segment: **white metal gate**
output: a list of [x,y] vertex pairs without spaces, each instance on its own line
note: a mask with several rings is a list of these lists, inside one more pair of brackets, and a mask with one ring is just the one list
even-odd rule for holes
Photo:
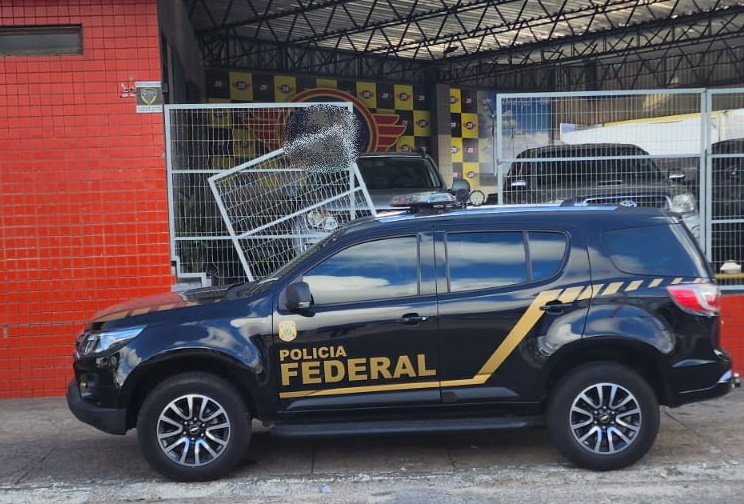
[[[373,213],[374,209],[355,162],[352,125],[338,122],[349,121],[353,106],[348,103],[286,103],[282,104],[219,104],[166,106],[166,130],[172,258],[178,281],[197,281],[202,285],[223,284],[267,275],[345,221]],[[320,113],[320,125],[307,120],[300,135],[288,139],[287,126],[302,110]]]
[[744,264],[744,122],[744,89],[682,89],[670,90],[520,94],[497,94],[494,136],[495,170],[498,188],[497,198],[499,203],[554,202],[571,198],[581,204],[610,203],[631,206],[658,206],[681,213],[685,221],[697,237],[717,272],[723,289],[740,289],[744,284],[744,278],[735,266]]

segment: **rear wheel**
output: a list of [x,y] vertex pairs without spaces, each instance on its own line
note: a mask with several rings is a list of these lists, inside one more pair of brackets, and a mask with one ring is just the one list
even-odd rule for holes
[[659,428],[659,407],[655,394],[646,381],[637,373],[625,366],[610,362],[598,362],[582,366],[570,372],[556,387],[549,404],[547,423],[551,438],[561,453],[578,466],[596,470],[612,470],[630,465],[641,459],[653,445]]
[[146,398],[139,413],[137,429],[138,442],[145,458],[154,469],[168,478],[179,481],[201,481],[219,478],[232,469],[241,459],[246,451],[250,437],[251,420],[242,398],[230,383],[212,374],[195,372],[181,374],[167,379],[157,386]]

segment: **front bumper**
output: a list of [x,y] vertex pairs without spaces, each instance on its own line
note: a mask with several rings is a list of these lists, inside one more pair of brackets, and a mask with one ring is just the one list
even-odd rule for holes
[[126,425],[127,412],[126,409],[111,408],[104,408],[82,398],[79,391],[77,381],[73,379],[68,386],[67,397],[68,407],[77,419],[107,433],[121,435],[125,434],[127,430]]

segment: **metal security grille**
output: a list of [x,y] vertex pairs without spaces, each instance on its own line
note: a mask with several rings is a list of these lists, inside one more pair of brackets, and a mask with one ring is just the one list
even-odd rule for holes
[[[176,276],[182,282],[197,281],[202,285],[223,284],[267,275],[343,222],[375,212],[351,155],[353,148],[338,140],[353,139],[353,133],[332,119],[340,117],[334,110],[351,112],[351,105],[346,103],[299,103],[295,104],[223,104],[166,106],[166,126],[172,253]],[[294,111],[328,106],[320,117],[327,122],[321,125],[308,124],[308,129],[287,141],[287,122]],[[314,153],[323,153],[324,163],[312,162]]]
[[498,203],[555,203],[569,200],[582,205],[611,204],[632,207],[657,207],[679,213],[687,226],[699,240],[725,288],[741,288],[744,282],[734,263],[744,264],[744,183],[741,171],[744,154],[744,90],[685,90],[512,94],[497,95],[494,137],[495,169],[499,192],[495,195]]
[[707,149],[704,164],[706,168],[703,189],[706,206],[705,211],[709,218],[707,234],[706,252],[717,269],[724,272],[719,277],[724,286],[740,287],[744,285],[744,278],[740,268],[744,263],[744,90],[721,90],[709,90],[706,95],[704,116],[710,120],[711,128],[706,138]]
[[343,223],[374,212],[374,210],[355,163],[329,171],[319,171],[309,167],[297,167],[282,148],[263,157],[210,177],[209,182],[247,277],[250,280],[267,275],[288,262]]

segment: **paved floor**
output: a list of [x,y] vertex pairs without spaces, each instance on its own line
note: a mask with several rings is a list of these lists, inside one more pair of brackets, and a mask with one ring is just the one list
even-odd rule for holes
[[425,503],[530,502],[601,502],[706,503],[744,503],[744,392],[736,390],[724,398],[671,410],[664,408],[661,431],[652,452],[635,467],[601,474],[572,467],[550,446],[544,429],[502,432],[394,437],[390,436],[303,441],[280,439],[260,431],[254,435],[249,459],[236,471],[222,481],[196,484],[178,484],[163,480],[147,466],[139,452],[134,433],[111,437],[73,419],[63,398],[0,400],[0,504],[121,502],[252,503],[296,502]]

